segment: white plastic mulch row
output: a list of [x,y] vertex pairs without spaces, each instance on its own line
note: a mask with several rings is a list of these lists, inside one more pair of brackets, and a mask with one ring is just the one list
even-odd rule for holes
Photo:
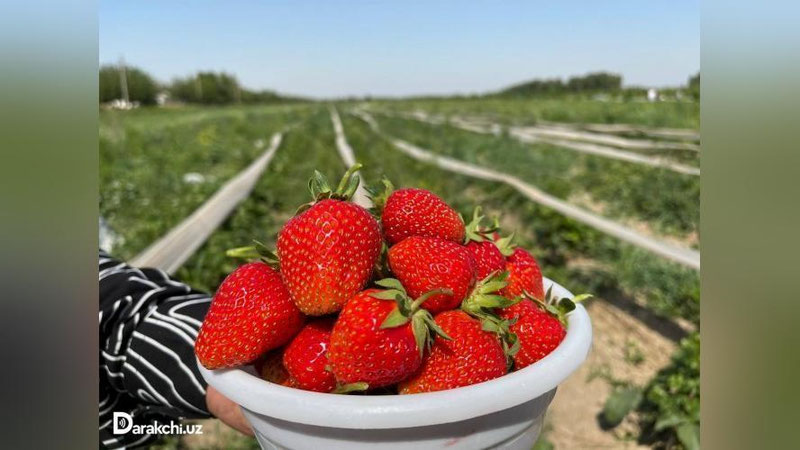
[[381,131],[378,125],[370,115],[362,110],[358,110],[353,113],[363,120],[377,133],[385,138],[396,148],[415,159],[431,163],[443,169],[484,180],[502,182],[511,186],[531,200],[609,235],[696,270],[700,268],[700,253],[690,248],[675,245],[640,233],[625,226],[563,201],[542,191],[538,188],[525,182],[518,177],[444,156],[437,155],[407,142],[387,135]]
[[272,136],[268,149],[257,159],[246,168],[224,184],[217,192],[189,216],[131,260],[131,264],[136,267],[151,267],[160,269],[172,274],[185,263],[237,206],[242,201],[248,196],[280,145],[284,133],[278,132]]
[[[627,148],[648,149],[671,148],[676,149],[698,151],[699,147],[694,144],[682,143],[659,143],[652,141],[644,141],[570,130],[555,126],[545,127],[524,127],[512,126],[507,128],[510,135],[521,142],[530,143],[542,142],[583,153],[666,169],[682,174],[700,176],[700,168],[670,161],[666,159],[618,149],[607,145]],[[496,123],[472,121],[457,117],[452,117],[449,121],[451,125],[464,130],[484,134],[499,134],[504,127]],[[449,122],[440,118],[428,116],[419,112],[410,114],[395,114],[382,111],[381,114],[392,116],[400,116],[436,125],[440,125]]]

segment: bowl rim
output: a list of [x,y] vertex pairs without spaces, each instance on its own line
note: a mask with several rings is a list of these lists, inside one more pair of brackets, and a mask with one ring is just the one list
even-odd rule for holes
[[[457,422],[507,409],[537,398],[553,390],[583,363],[591,347],[592,337],[591,321],[584,307],[580,303],[568,316],[567,335],[557,348],[544,358],[525,368],[485,382],[449,390],[407,395],[383,395],[367,396],[339,395],[306,391],[287,387],[268,382],[241,368],[214,370],[205,369],[198,361],[198,367],[205,380],[224,395],[252,413],[291,422],[317,426],[352,429],[381,429],[415,427]],[[545,289],[553,288],[553,293],[560,297],[572,298],[573,294],[557,283],[544,277]]]

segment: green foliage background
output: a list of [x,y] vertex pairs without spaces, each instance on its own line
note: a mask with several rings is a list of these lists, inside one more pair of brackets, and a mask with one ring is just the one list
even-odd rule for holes
[[[145,72],[135,67],[126,67],[126,73],[128,92],[130,101],[135,101],[145,105],[155,104],[159,87],[152,77]],[[122,98],[122,93],[120,73],[120,68],[117,66],[108,65],[100,68],[99,75],[99,101],[103,103]]]

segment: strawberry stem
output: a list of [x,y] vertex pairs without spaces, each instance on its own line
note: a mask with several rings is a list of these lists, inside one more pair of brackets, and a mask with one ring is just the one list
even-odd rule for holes
[[427,299],[434,295],[440,294],[449,295],[453,295],[453,292],[448,289],[439,288],[441,289],[435,289],[427,292],[422,295],[416,299],[411,303],[410,310],[413,312],[417,310]]
[[363,167],[361,163],[356,163],[347,170],[340,181],[336,190],[330,197],[348,201],[352,198],[356,191],[360,182],[360,177],[355,173]]

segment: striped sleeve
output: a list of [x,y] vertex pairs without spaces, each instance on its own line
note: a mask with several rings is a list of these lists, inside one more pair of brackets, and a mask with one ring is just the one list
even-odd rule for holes
[[142,435],[130,438],[141,442],[125,442],[125,435],[117,436],[110,433],[112,412],[123,411],[132,415],[135,423],[146,423],[157,419],[162,423],[173,419],[210,417],[205,400],[206,384],[199,372],[194,354],[194,342],[211,300],[208,294],[192,290],[189,286],[171,279],[162,271],[154,269],[138,269],[116,260],[101,252],[99,260],[99,283],[100,297],[99,320],[100,342],[100,428],[102,446],[110,448],[143,444]]

